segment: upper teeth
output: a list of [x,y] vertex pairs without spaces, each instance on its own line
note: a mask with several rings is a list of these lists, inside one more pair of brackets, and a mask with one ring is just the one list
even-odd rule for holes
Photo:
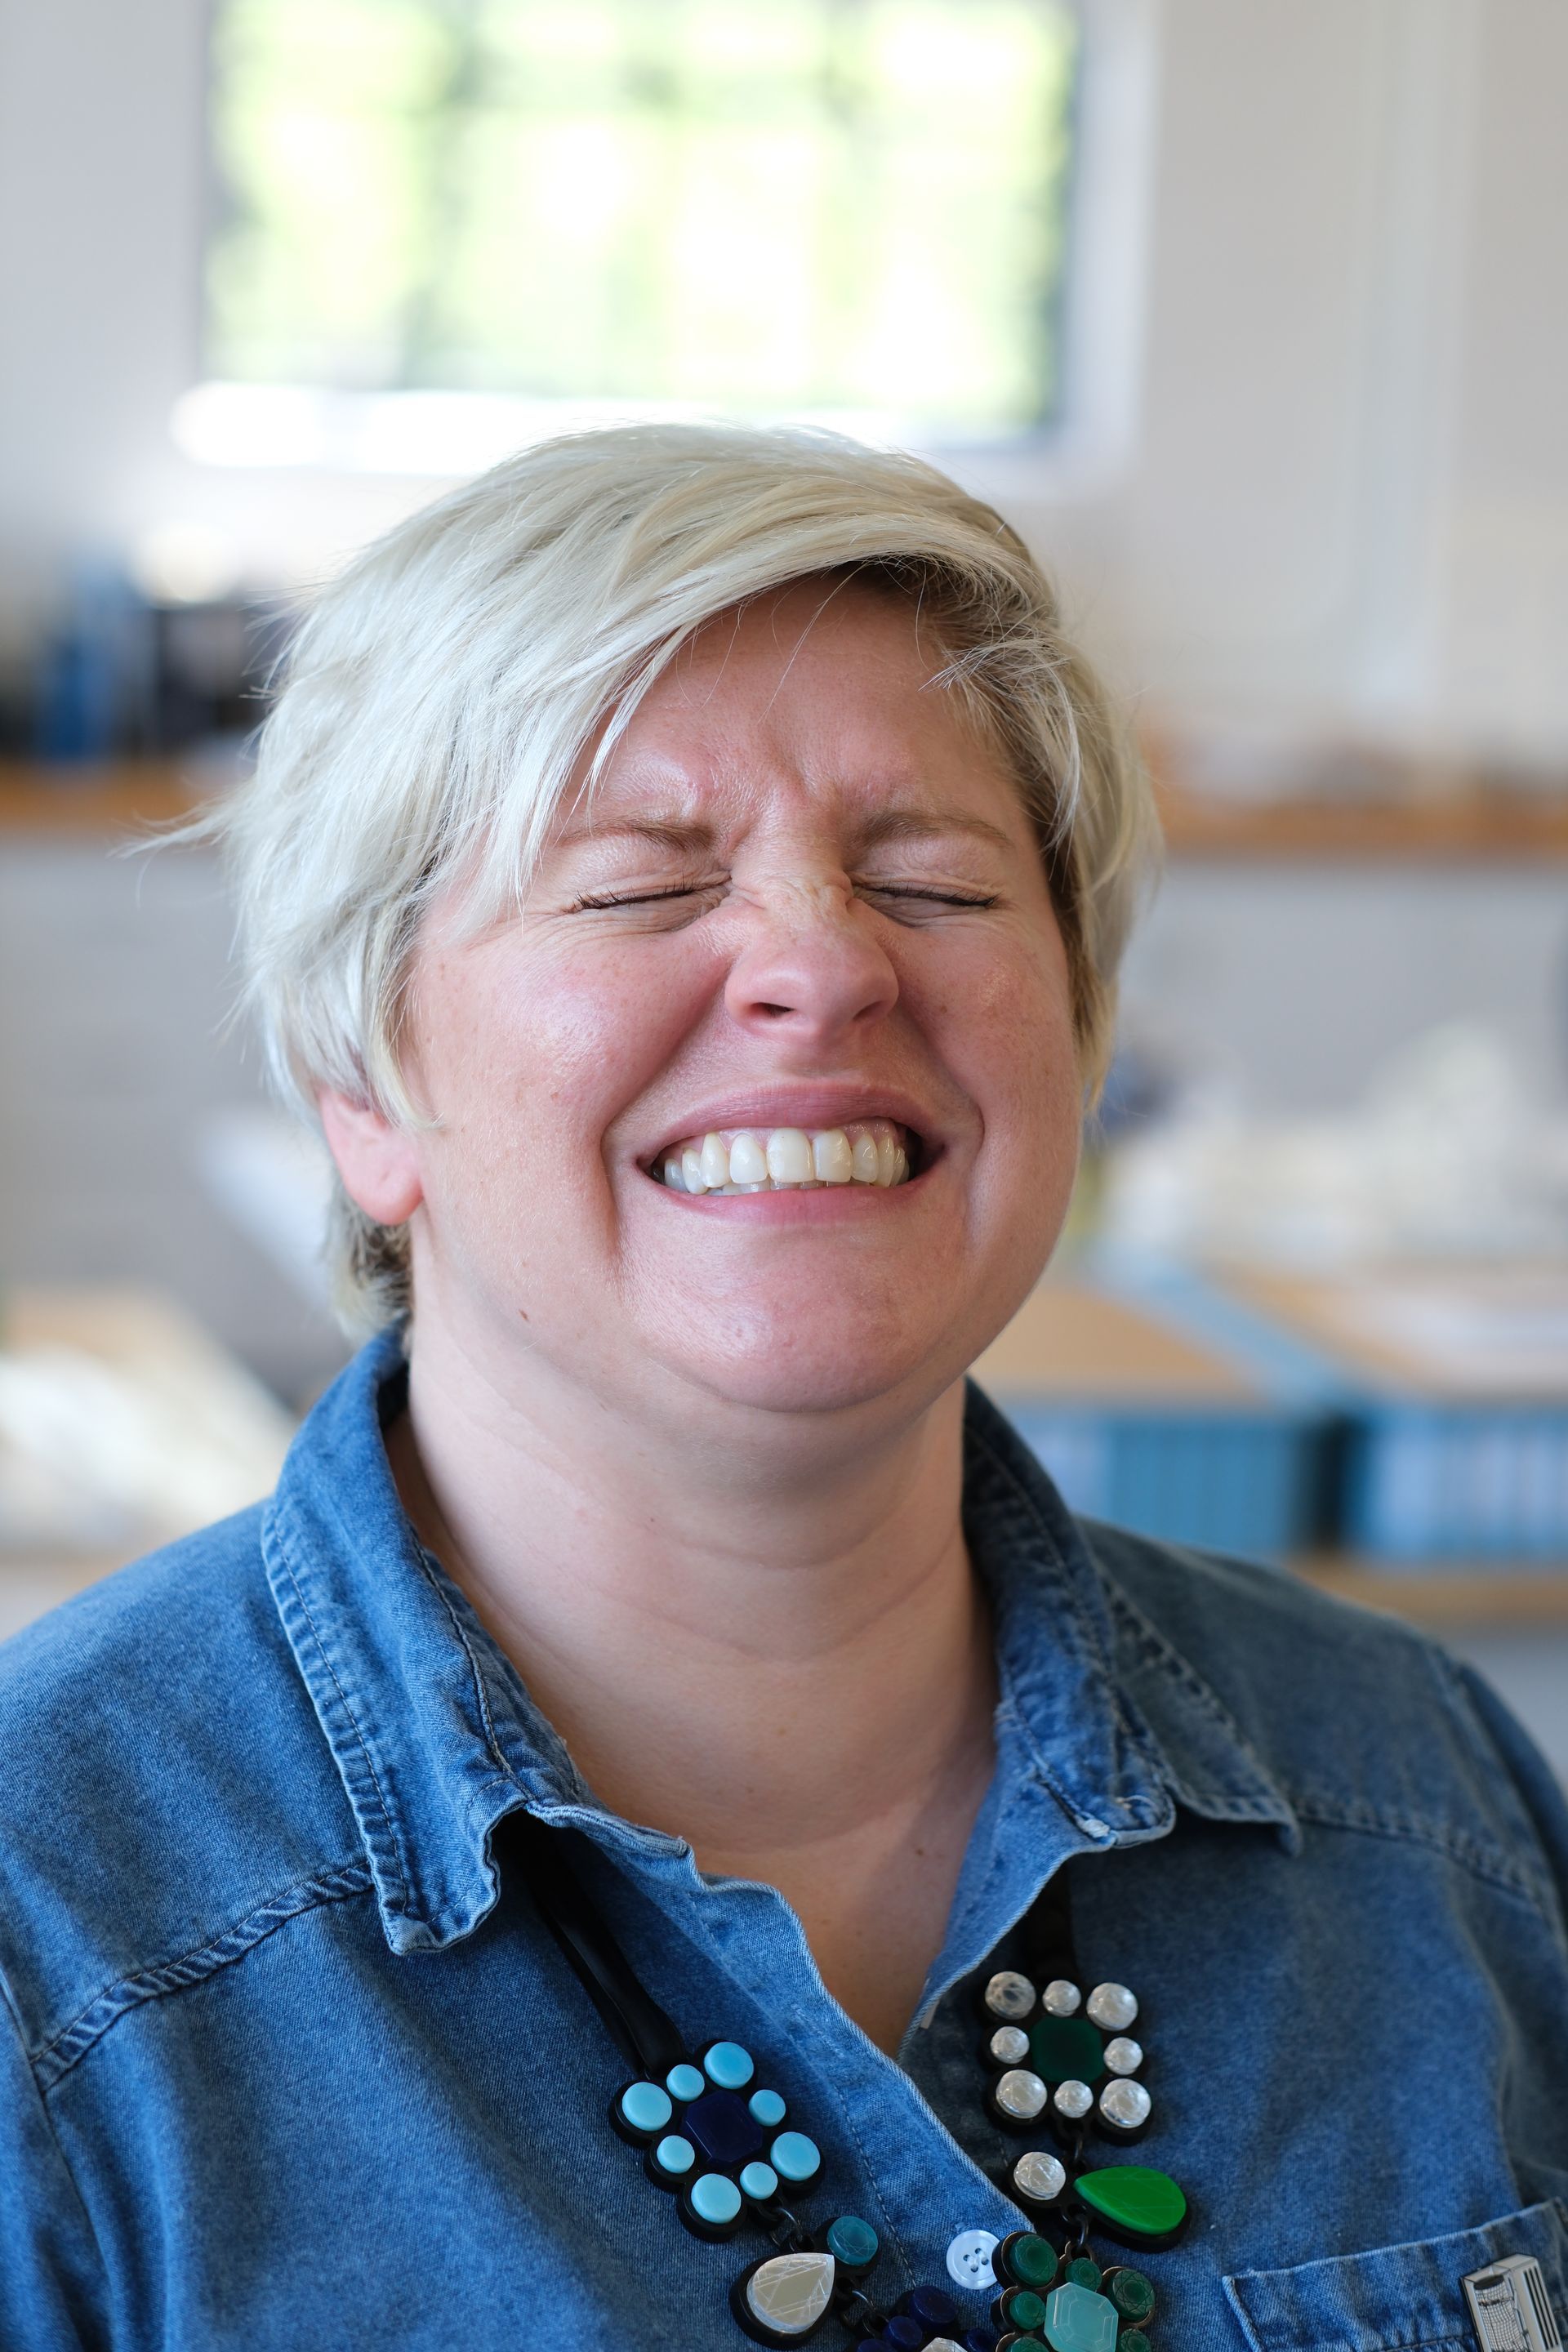
[[892,1187],[908,1180],[910,1163],[902,1131],[889,1120],[875,1119],[811,1132],[795,1128],[712,1131],[671,1147],[663,1157],[661,1174],[666,1187],[696,1194],[710,1192],[735,1192],[851,1183]]

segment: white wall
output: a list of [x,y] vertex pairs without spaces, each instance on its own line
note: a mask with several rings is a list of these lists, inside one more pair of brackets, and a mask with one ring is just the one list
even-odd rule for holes
[[[1568,163],[1559,110],[1568,79],[1568,7],[1547,0],[1093,0],[1118,19],[1146,20],[1154,49],[1146,308],[1131,404],[1136,425],[1120,474],[1062,491],[1038,465],[979,467],[1064,575],[1088,631],[1140,694],[1367,714],[1404,730],[1461,728],[1479,740],[1546,753],[1568,748],[1568,441],[1556,424],[1568,363],[1568,303],[1562,299]],[[427,492],[427,483],[195,467],[176,455],[166,432],[171,404],[195,377],[202,175],[202,0],[0,0],[0,641],[20,642],[73,547],[122,544],[154,522],[199,518],[233,535],[262,577],[321,565]]]

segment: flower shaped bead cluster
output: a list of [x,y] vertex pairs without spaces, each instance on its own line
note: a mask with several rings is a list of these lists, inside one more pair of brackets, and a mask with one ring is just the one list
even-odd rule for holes
[[[992,2075],[987,2104],[994,2119],[1010,2131],[1027,2131],[1044,2119],[1070,2147],[1089,2125],[1122,2142],[1135,2140],[1148,2126],[1152,2105],[1148,2091],[1138,2076],[1145,2053],[1130,2032],[1139,2016],[1139,2002],[1128,1988],[1113,1981],[1098,1984],[1086,1996],[1077,1984],[1058,1977],[1037,1988],[1028,1977],[1010,1969],[992,1975],[983,1992],[986,2036],[984,2055]],[[1014,2166],[1014,2184],[1033,2202],[1050,2202],[1060,2191],[1067,2177],[1058,2158],[1035,2149]]]

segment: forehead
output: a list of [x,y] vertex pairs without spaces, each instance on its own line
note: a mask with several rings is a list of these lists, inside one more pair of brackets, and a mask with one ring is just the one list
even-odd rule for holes
[[1024,813],[1014,779],[960,690],[942,681],[949,657],[907,599],[853,582],[813,580],[720,615],[697,633],[647,692],[590,794],[566,813],[566,830],[597,832],[655,811],[684,824],[720,823],[774,797],[826,802],[869,824],[888,813],[968,815],[983,827],[1018,840]]

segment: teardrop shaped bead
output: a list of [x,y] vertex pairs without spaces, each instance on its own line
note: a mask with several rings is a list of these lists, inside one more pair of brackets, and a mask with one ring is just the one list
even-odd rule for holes
[[836,2267],[833,2256],[825,2252],[804,2252],[779,2255],[763,2263],[747,2279],[743,2294],[749,2315],[781,2338],[804,2338],[818,2323],[830,2306]]
[[1148,2167],[1113,2166],[1080,2175],[1075,2184],[1076,2195],[1098,2215],[1108,2231],[1124,2242],[1154,2246],[1172,2242],[1186,2222],[1189,2209],[1184,2191],[1168,2174]]

